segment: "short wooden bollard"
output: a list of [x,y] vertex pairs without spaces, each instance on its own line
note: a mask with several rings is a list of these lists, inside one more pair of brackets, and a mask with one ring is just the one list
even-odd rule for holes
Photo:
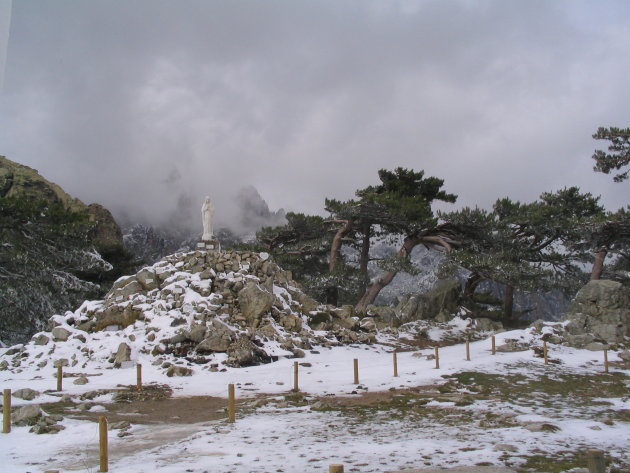
[[587,452],[587,462],[589,473],[605,473],[605,469],[604,451],[597,449],[589,449]]
[[491,338],[492,350],[492,355],[495,355],[496,353],[496,340],[494,334]]
[[63,369],[61,365],[60,364],[57,368],[57,391],[62,391],[63,381]]
[[108,472],[108,443],[107,420],[105,416],[100,416],[99,419],[99,472],[104,473]]
[[136,369],[137,367],[137,389],[140,390],[142,389],[142,366],[141,364],[137,364]]
[[234,384],[229,384],[228,387],[228,422],[233,423],[235,422],[235,391]]
[[543,349],[544,363],[547,364],[548,364],[548,351],[547,342],[545,341],[543,341]]
[[359,384],[359,376],[358,359],[354,359],[353,361],[354,371],[354,384]]
[[397,358],[397,353],[395,352],[393,352],[393,375],[394,377],[398,377],[398,373]]
[[470,343],[467,339],[466,344],[466,361],[470,361]]
[[435,368],[438,369],[440,368],[439,357],[439,350],[438,346],[435,346],[434,350],[435,354]]
[[11,389],[4,389],[3,392],[3,433],[10,433],[11,429]]
[[294,380],[293,387],[293,391],[298,393],[299,389],[299,374],[298,369],[299,371],[299,365],[297,361],[295,361],[293,365],[293,382]]
[[604,349],[604,371],[605,373],[609,373],[609,364],[608,360],[607,349]]
[[333,464],[329,465],[329,473],[344,473],[344,468],[342,464]]

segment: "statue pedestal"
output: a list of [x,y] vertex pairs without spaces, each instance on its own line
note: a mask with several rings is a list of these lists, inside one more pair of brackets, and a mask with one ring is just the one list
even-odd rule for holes
[[209,251],[217,251],[217,252],[221,251],[221,246],[219,240],[215,239],[210,239],[212,240],[202,240],[198,241],[196,245],[196,249],[200,250]]

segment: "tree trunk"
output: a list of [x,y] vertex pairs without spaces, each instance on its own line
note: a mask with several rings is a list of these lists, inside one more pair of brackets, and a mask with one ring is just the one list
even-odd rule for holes
[[[381,290],[389,284],[393,280],[397,273],[397,271],[388,271],[379,277],[375,282],[370,285],[356,305],[355,310],[359,312],[364,312],[367,306],[373,303]],[[415,246],[421,242],[421,238],[415,237],[410,238],[408,236],[404,241],[403,245],[396,255],[399,257],[408,257]]]
[[337,231],[332,241],[329,259],[329,272],[334,272],[336,264],[340,256],[340,252],[343,238],[352,228],[353,223],[352,220],[337,221],[343,224]]
[[360,256],[359,259],[359,270],[362,276],[360,292],[364,294],[368,284],[368,265],[369,261],[370,239],[370,226],[368,225],[360,229],[363,234]]
[[607,249],[602,248],[594,254],[595,258],[591,274],[591,280],[599,280],[603,272],[604,266],[604,261],[607,255]]
[[476,272],[472,272],[467,279],[464,287],[463,294],[464,298],[471,299],[475,291],[478,286],[485,278]]
[[514,290],[513,286],[508,284],[505,288],[504,301],[504,320],[508,320],[512,319],[513,315],[513,294]]

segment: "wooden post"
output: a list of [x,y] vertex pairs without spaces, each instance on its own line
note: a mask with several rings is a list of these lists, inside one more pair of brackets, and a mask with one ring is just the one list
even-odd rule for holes
[[4,389],[3,394],[3,433],[10,433],[11,429],[11,389]]
[[605,373],[609,373],[609,364],[608,360],[607,349],[604,349],[604,371]]
[[466,361],[470,361],[470,343],[467,339],[466,344]]
[[299,365],[297,361],[295,361],[293,367],[293,378],[294,384],[293,391],[298,393],[299,389],[299,376],[298,372],[299,368]]
[[543,347],[544,363],[547,364],[548,364],[548,353],[547,342],[545,341],[543,341]]
[[398,377],[397,357],[397,354],[394,350],[393,355],[393,363],[394,377]]
[[492,355],[495,355],[496,353],[496,342],[495,337],[493,334],[491,338],[492,350]]
[[137,366],[137,389],[140,390],[142,389],[142,365],[138,363]]
[[99,419],[99,472],[104,473],[108,472],[108,445],[107,420],[105,416],[100,416]]
[[235,422],[235,391],[234,384],[229,384],[228,387],[228,422],[233,423]]
[[354,359],[353,361],[354,371],[354,384],[359,384],[359,376],[358,363],[358,359]]
[[329,467],[329,473],[344,473],[344,468],[342,464],[331,464]]
[[589,473],[605,473],[605,469],[604,451],[597,449],[587,449],[587,455],[588,469]]
[[438,346],[435,346],[434,350],[435,352],[435,368],[438,369],[440,368],[439,359],[439,350]]
[[57,391],[62,391],[63,377],[63,369],[61,365],[60,364],[57,368]]

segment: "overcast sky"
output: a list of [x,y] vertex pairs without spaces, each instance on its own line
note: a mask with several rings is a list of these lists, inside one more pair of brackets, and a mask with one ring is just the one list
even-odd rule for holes
[[379,168],[408,167],[445,179],[445,189],[460,196],[455,208],[465,205],[488,207],[500,196],[533,201],[541,192],[576,185],[599,196],[610,210],[629,203],[630,183],[613,183],[612,177],[592,172],[592,153],[606,144],[591,139],[598,126],[630,127],[630,1],[337,0],[323,1],[14,0],[13,4],[3,90],[0,100],[0,154],[33,168],[87,203],[98,201],[120,215],[122,210],[157,221],[187,203],[200,208],[204,194],[216,200],[218,222],[230,222],[230,198],[242,185],[253,184],[272,207],[322,214],[324,197],[351,198],[355,189],[376,183]]

